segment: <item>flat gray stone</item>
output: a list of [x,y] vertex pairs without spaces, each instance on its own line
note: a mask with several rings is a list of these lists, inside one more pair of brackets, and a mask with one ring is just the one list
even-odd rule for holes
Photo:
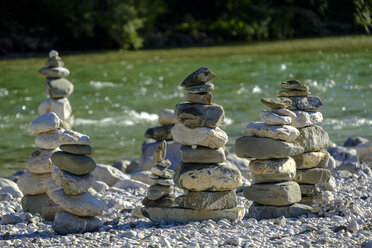
[[26,165],[28,169],[29,170],[33,173],[41,174],[45,173],[49,173],[53,171],[54,167],[55,168],[53,164],[52,165],[51,157],[54,152],[59,151],[56,149],[50,150],[38,148],[30,155],[27,161]]
[[180,208],[184,208],[195,209],[214,210],[229,209],[237,207],[237,202],[235,190],[230,191],[210,192],[207,191],[197,192],[190,191],[186,194],[180,196],[176,198],[176,202]]
[[235,152],[237,156],[244,158],[271,159],[269,158],[283,158],[300,154],[304,152],[304,148],[298,145],[268,138],[259,137],[251,136],[244,136],[237,139],[235,143]]
[[33,214],[37,213],[41,214],[41,212],[42,208],[47,201],[51,199],[49,197],[48,195],[44,193],[45,194],[31,195],[24,195],[24,196],[21,200],[21,202],[22,208],[24,212],[29,212]]
[[27,171],[20,176],[17,182],[17,185],[24,195],[36,195],[46,193],[48,183],[52,180],[51,175],[51,173],[47,173],[39,174],[33,173],[27,170]]
[[250,162],[249,167],[253,181],[256,183],[268,183],[275,182],[290,181],[294,179],[296,174],[296,164],[292,157],[280,159],[260,160],[254,160]]
[[272,112],[278,115],[283,116],[287,116],[292,118],[296,118],[296,114],[292,111],[288,109],[271,109],[271,113]]
[[322,186],[327,184],[331,178],[331,174],[329,170],[321,168],[313,168],[311,169],[301,170],[297,170],[295,181],[302,184],[315,184],[320,185]]
[[204,84],[216,76],[211,72],[209,68],[205,67],[202,67],[200,68],[188,76],[181,84],[182,87],[187,87]]
[[321,194],[319,186],[311,184],[298,184],[300,185],[301,195],[304,197],[309,197],[316,196]]
[[224,115],[224,110],[222,106],[215,104],[210,105],[187,103],[180,103],[175,106],[175,114],[178,120],[186,126],[190,128],[201,127],[206,127],[213,128],[218,127],[223,124],[225,113]]
[[156,165],[151,168],[151,173],[161,178],[168,179],[173,179],[174,175],[175,174],[173,170],[168,169],[161,166]]
[[35,139],[35,145],[42,149],[51,150],[58,148],[60,144],[59,139],[61,135],[64,131],[63,129],[58,129],[43,133],[42,133],[36,136]]
[[215,128],[201,127],[191,128],[187,127],[181,123],[177,123],[171,130],[172,134],[174,140],[184,145],[192,146],[193,145],[198,145],[207,147],[215,149],[222,147],[227,143],[228,137],[226,133],[221,129],[217,127]]
[[49,58],[46,63],[46,66],[49,67],[62,67],[64,66],[64,62],[62,61],[60,57],[52,57],[54,58]]
[[309,96],[307,97],[287,97],[288,100],[289,98],[292,102],[292,103],[288,108],[288,109],[293,110],[299,110],[312,111],[316,111],[320,109],[323,105],[323,104],[320,98],[316,96]]
[[226,159],[224,150],[222,147],[217,149],[213,149],[205,147],[199,146],[195,149],[194,149],[189,146],[181,146],[181,157],[183,162],[188,163],[221,163],[225,161]]
[[308,91],[309,89],[309,87],[301,83],[300,81],[296,80],[292,80],[284,82],[281,83],[281,87],[284,89],[291,90]]
[[256,136],[274,139],[278,140],[282,140],[288,142],[292,142],[296,140],[296,139],[300,134],[300,132],[295,127],[288,125],[269,125],[262,122],[250,122],[247,127],[248,132],[249,132]]
[[209,105],[212,103],[213,95],[210,93],[186,93],[185,98],[186,101],[190,103],[201,104]]
[[57,168],[55,168],[52,173],[52,177],[56,185],[62,188],[63,188],[64,192],[69,195],[75,195],[80,194],[87,191],[94,183],[95,179],[92,173],[89,173],[81,176],[77,176],[61,170]]
[[242,177],[240,171],[233,165],[225,163],[217,164],[208,164],[186,163],[181,163],[177,166],[175,178],[175,182],[180,188],[185,189],[192,191],[226,191],[234,189],[240,187],[242,184]]
[[54,78],[67,77],[70,73],[68,69],[63,67],[44,67],[38,71],[39,74],[48,78]]
[[155,179],[155,184],[161,185],[164,186],[173,186],[173,183],[174,185],[173,179],[169,179],[157,178],[159,179]]
[[54,165],[60,169],[68,172],[74,175],[83,175],[87,174],[91,172],[96,168],[96,164],[94,160],[91,158],[87,156],[83,155],[78,155],[65,152],[61,151],[53,153],[52,158],[51,158]]
[[305,97],[311,94],[309,91],[293,90],[283,90],[285,91],[281,91],[276,95],[279,97],[287,97],[296,96],[294,97],[299,96],[305,96]]
[[147,138],[151,138],[156,140],[157,141],[168,140],[172,140],[172,136],[171,129],[172,129],[174,125],[172,124],[170,125],[165,125],[147,129],[145,136]]
[[50,199],[54,201],[56,204],[60,205],[63,210],[75,215],[80,216],[97,216],[101,215],[104,209],[104,205],[96,198],[94,196],[87,192],[77,195],[68,195],[64,193],[63,189],[55,187],[50,187],[47,192]]
[[74,86],[71,82],[66,79],[62,78],[49,78],[48,80],[47,78],[45,85],[51,98],[55,99],[62,98],[66,98],[72,94],[74,90]]
[[56,114],[52,112],[48,112],[36,118],[31,124],[30,129],[30,133],[34,135],[51,131],[57,129],[61,127],[62,121]]
[[297,169],[306,169],[318,167],[320,165],[323,169],[327,166],[330,155],[329,154],[326,150],[322,150],[324,151],[311,152],[307,152],[299,155],[292,156],[292,158],[296,161],[296,165]]
[[59,139],[59,143],[62,145],[66,144],[75,145],[89,145],[91,141],[89,136],[85,135],[75,131],[69,130],[64,130],[62,134],[60,135]]
[[300,133],[300,134],[295,141],[296,142],[304,148],[304,152],[307,152],[318,151],[325,148],[329,146],[330,142],[330,140],[328,134],[319,126],[308,126],[310,127],[301,128],[299,129]]
[[248,212],[248,218],[254,218],[258,220],[258,221],[264,219],[272,219],[277,218],[283,216],[287,218],[295,218],[300,216],[303,215],[311,214],[312,212],[311,211],[312,207],[310,206],[305,205],[297,203],[289,206],[268,206],[256,204],[252,204],[249,209]]
[[11,224],[17,224],[23,221],[22,220],[19,216],[18,216],[14,214],[7,214],[3,215],[1,219],[0,224],[4,225]]
[[71,116],[72,111],[70,103],[68,99],[69,98],[52,99],[54,98],[47,98],[39,105],[38,110],[39,115],[42,115],[49,112],[55,112],[58,117],[64,121],[70,118]]
[[153,207],[169,207],[174,206],[176,205],[175,200],[175,196],[173,195],[166,195],[156,200],[151,200],[146,197],[143,199],[142,203],[144,206],[148,206],[148,207],[152,206]]
[[52,227],[53,229],[57,234],[64,235],[75,233],[79,233],[92,232],[98,231],[101,227],[102,225],[101,219],[100,221],[97,217],[80,217],[69,213],[64,211],[60,211],[56,213],[54,223],[53,221]]
[[83,155],[88,155],[92,153],[92,147],[89,145],[61,145],[59,148],[63,151],[69,153]]
[[159,116],[158,121],[160,125],[172,125],[177,123],[178,122],[176,116],[174,114],[174,110],[172,109],[163,109],[159,114]]
[[200,222],[208,220],[218,221],[222,219],[227,219],[231,221],[231,222],[235,221],[240,220],[244,217],[245,213],[245,207],[238,207],[230,209],[218,210],[204,210],[188,209],[176,207],[145,207],[141,210],[143,215],[152,221],[156,223],[164,222],[167,223],[175,223],[186,224],[190,222]]
[[152,185],[151,185],[148,189],[147,194],[147,198],[150,200],[156,200],[166,195],[172,194],[174,189],[173,186]]
[[287,125],[291,124],[292,119],[288,116],[282,116],[271,111],[261,111],[260,113],[261,121],[268,125]]
[[245,188],[243,191],[244,196],[249,200],[265,205],[282,206],[290,205],[299,202],[301,199],[301,194],[300,187],[297,182],[291,181],[276,183],[254,184],[250,186]]
[[265,104],[265,105],[270,107],[274,109],[285,109],[289,107],[292,103],[290,99],[286,98],[282,97],[284,98],[263,98],[261,99],[261,103]]
[[294,110],[292,111],[296,114],[296,118],[292,118],[292,125],[297,128],[301,128],[309,126],[312,126],[320,123],[323,121],[323,117],[321,112],[311,111]]
[[206,83],[194,86],[186,87],[185,86],[184,90],[186,94],[191,93],[195,94],[198,93],[206,93],[214,90],[214,84],[209,82],[207,83]]

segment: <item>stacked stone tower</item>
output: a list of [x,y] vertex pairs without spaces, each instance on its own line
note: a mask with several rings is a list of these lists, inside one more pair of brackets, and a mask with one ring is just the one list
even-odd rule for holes
[[147,193],[147,197],[141,202],[145,206],[150,206],[169,207],[175,205],[175,200],[173,183],[174,171],[167,169],[170,165],[170,160],[165,160],[166,152],[166,143],[167,142],[163,141],[154,152],[153,157],[156,162],[154,166],[151,170],[155,184],[150,186]]
[[297,81],[288,81],[282,83],[281,86],[284,90],[278,93],[278,97],[288,97],[293,103],[287,108],[292,111],[291,116],[292,121],[291,124],[299,130],[300,134],[295,141],[304,148],[304,153],[294,156],[293,157],[296,162],[296,166],[297,170],[295,180],[300,186],[302,197],[302,203],[311,205],[314,199],[320,199],[321,197],[320,188],[316,185],[323,186],[328,184],[331,179],[331,174],[329,170],[325,169],[328,163],[330,155],[326,149],[330,142],[328,134],[319,126],[316,125],[321,123],[323,119],[322,113],[317,111],[323,106],[321,99],[316,96],[310,96],[309,87]]
[[53,182],[49,184],[47,193],[51,200],[59,206],[61,211],[56,212],[52,228],[58,233],[61,234],[96,231],[100,228],[102,224],[100,220],[94,216],[100,216],[104,208],[102,203],[87,191],[92,186],[95,181],[94,177],[92,173],[96,167],[95,161],[87,155],[91,154],[92,149],[90,145],[90,138],[77,132],[65,130],[59,138],[59,147],[62,151],[54,152],[51,158],[52,162],[56,167],[52,173]]
[[292,101],[287,98],[262,98],[261,102],[272,109],[269,111],[262,111],[260,114],[262,122],[252,122],[248,125],[247,130],[254,135],[241,137],[236,140],[235,147],[236,154],[240,157],[247,158],[255,158],[255,160],[251,161],[249,166],[254,184],[244,189],[244,196],[248,199],[254,201],[249,210],[249,216],[258,219],[273,218],[281,216],[289,217],[293,217],[310,212],[311,208],[302,204],[297,204],[301,199],[301,192],[299,184],[294,181],[296,176],[296,161],[290,156],[301,155],[305,149],[294,141],[301,135],[298,129],[290,125],[292,121],[291,116],[291,111],[287,109],[292,105]]
[[[44,203],[50,200],[46,193],[48,184],[51,179],[51,173],[55,167],[51,161],[51,157],[54,152],[58,150],[59,142],[58,144],[59,136],[62,132],[60,129],[62,124],[62,122],[58,116],[54,112],[50,112],[36,118],[32,123],[30,129],[31,134],[36,135],[35,142],[38,147],[30,156],[27,162],[27,170],[17,181],[18,186],[25,196],[22,199],[22,207],[25,212],[37,213],[41,213]],[[45,137],[51,138],[46,142]]]
[[48,112],[52,112],[56,113],[59,118],[63,121],[63,129],[71,129],[73,123],[73,119],[71,107],[70,103],[67,97],[73,93],[74,87],[72,83],[63,77],[67,77],[70,73],[68,69],[64,68],[64,63],[58,55],[58,51],[53,50],[49,52],[49,58],[46,63],[46,67],[43,68],[38,71],[40,75],[45,76],[46,78],[45,86],[49,97],[42,102],[39,106],[38,111],[40,115],[42,115]]
[[245,212],[244,208],[236,207],[237,203],[235,189],[242,185],[242,177],[240,171],[235,167],[225,162],[225,155],[223,147],[226,143],[228,139],[227,134],[218,127],[222,125],[224,118],[224,111],[223,107],[212,103],[212,95],[210,92],[214,89],[214,85],[207,82],[216,76],[207,68],[202,67],[190,75],[182,82],[181,86],[185,88],[185,97],[187,102],[175,105],[175,114],[179,122],[171,129],[172,135],[174,140],[182,144],[181,149],[181,157],[182,161],[177,167],[175,177],[175,182],[180,188],[184,190],[185,194],[176,198],[177,208],[160,209],[150,208],[145,208],[142,210],[143,214],[155,222],[159,222],[163,220],[185,223],[192,221],[201,221],[209,219],[217,220],[225,218],[232,220],[237,220],[242,218]]

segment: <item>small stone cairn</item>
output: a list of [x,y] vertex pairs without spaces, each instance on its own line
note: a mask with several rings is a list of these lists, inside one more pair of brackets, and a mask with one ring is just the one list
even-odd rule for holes
[[142,146],[142,151],[139,162],[139,170],[146,171],[150,170],[154,166],[156,162],[153,158],[153,153],[161,143],[165,140],[167,145],[167,159],[171,161],[171,164],[177,164],[181,160],[179,151],[180,147],[180,144],[174,141],[171,132],[171,130],[178,121],[174,114],[174,110],[170,109],[164,109],[160,111],[158,121],[160,125],[149,129],[145,132],[145,136],[147,139]]
[[[295,180],[300,186],[302,197],[301,203],[312,206],[313,200],[322,198],[319,186],[324,186],[329,189],[334,189],[335,182],[330,171],[326,169],[330,156],[326,149],[330,143],[329,136],[321,127],[317,125],[323,121],[322,113],[317,111],[324,105],[319,97],[310,95],[309,87],[296,80],[281,83],[281,86],[284,90],[278,93],[278,97],[287,97],[293,102],[288,108],[292,112],[290,117],[292,121],[291,125],[299,129],[300,135],[296,138],[295,142],[304,148],[304,153],[292,156],[296,163],[296,173]],[[333,186],[326,186],[332,184]]]
[[93,172],[96,167],[95,161],[87,155],[91,154],[92,150],[91,146],[89,145],[91,141],[89,137],[80,133],[66,130],[62,134],[59,139],[59,147],[61,151],[54,152],[51,158],[52,162],[56,167],[52,173],[53,182],[49,183],[47,193],[51,200],[59,206],[59,208],[55,215],[54,221],[52,227],[55,232],[59,234],[80,233],[96,231],[102,226],[102,222],[96,217],[102,214],[104,207],[102,203],[91,194],[88,191],[95,181]]
[[148,189],[147,195],[141,203],[145,206],[150,206],[169,207],[175,205],[175,200],[173,183],[174,171],[167,168],[170,166],[170,160],[165,160],[166,152],[166,143],[167,142],[163,141],[154,152],[153,157],[156,163],[152,169],[151,168],[152,177],[155,181],[155,184],[150,186]]
[[63,122],[63,128],[70,130],[72,127],[74,118],[73,117],[70,103],[67,97],[73,93],[74,87],[72,83],[63,77],[67,77],[70,73],[68,69],[63,67],[64,63],[58,55],[58,51],[53,50],[49,52],[49,58],[46,63],[46,67],[43,68],[38,71],[39,74],[46,77],[45,86],[49,97],[40,104],[38,110],[40,116],[48,112],[54,112]]
[[[60,150],[58,149],[59,143],[58,144],[59,136],[62,132],[60,129],[63,121],[53,112],[49,112],[38,117],[32,123],[29,130],[31,134],[36,135],[35,142],[38,147],[29,157],[27,163],[27,171],[19,178],[17,182],[19,189],[23,192],[24,196],[21,201],[23,210],[24,212],[41,213],[43,205],[49,200],[47,193],[46,195],[48,182],[52,180],[51,173],[55,167],[51,161],[51,157],[54,152]],[[48,142],[44,142],[48,136],[50,138]]]
[[245,136],[237,139],[235,145],[235,149],[237,156],[244,158],[255,158],[255,160],[251,161],[249,167],[254,184],[244,189],[244,196],[248,199],[254,201],[249,210],[249,216],[253,218],[260,219],[276,218],[281,216],[290,217],[295,217],[303,214],[310,213],[311,207],[297,203],[301,201],[301,192],[299,184],[294,181],[296,176],[296,162],[291,156],[301,155],[305,149],[294,141],[300,136],[300,131],[296,128],[290,125],[295,114],[288,109],[293,102],[288,98],[282,98],[265,98],[261,99],[262,103],[271,108],[271,111],[261,111],[260,115],[262,122],[250,122],[247,129],[254,136]]
[[242,177],[240,171],[234,166],[227,164],[223,147],[227,143],[228,137],[226,133],[218,127],[222,125],[224,118],[224,112],[223,107],[212,103],[212,94],[209,92],[214,89],[214,85],[207,82],[216,76],[207,68],[202,67],[190,75],[182,82],[181,86],[185,88],[185,96],[187,103],[180,103],[175,106],[175,114],[179,122],[171,129],[172,135],[174,140],[182,144],[181,149],[181,161],[176,168],[175,182],[180,188],[184,190],[185,194],[176,198],[177,207],[170,207],[166,208],[156,207],[146,207],[142,209],[142,214],[155,222],[170,222],[187,223],[193,221],[201,221],[212,219],[216,221],[222,219],[228,219],[232,221],[242,219],[246,209],[237,206],[237,202],[235,189],[242,185]]

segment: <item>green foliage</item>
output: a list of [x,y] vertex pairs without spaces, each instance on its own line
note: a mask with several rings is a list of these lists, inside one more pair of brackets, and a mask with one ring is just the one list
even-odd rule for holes
[[367,33],[370,33],[370,29],[372,26],[372,17],[371,19],[372,13],[372,1],[370,0],[353,0],[355,7],[355,9],[354,16],[357,23],[362,26]]
[[197,44],[213,44],[234,41],[250,41],[331,35],[349,34],[370,32],[372,25],[371,15],[372,11],[372,0],[306,0],[302,1],[288,0],[216,0],[212,2],[205,0],[191,0],[185,1],[171,0],[18,0],[16,1],[0,1],[0,54],[16,52],[44,51],[51,48],[69,50],[118,49],[138,49],[144,46],[148,47],[187,46]]

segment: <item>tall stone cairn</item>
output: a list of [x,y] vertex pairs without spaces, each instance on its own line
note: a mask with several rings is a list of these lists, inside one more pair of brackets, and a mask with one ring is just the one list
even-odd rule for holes
[[87,191],[95,181],[92,171],[97,167],[95,161],[87,155],[91,154],[92,150],[91,146],[89,145],[91,141],[89,137],[74,131],[65,130],[59,137],[59,147],[61,151],[54,152],[51,159],[56,168],[52,172],[53,181],[48,186],[47,194],[50,198],[57,206],[58,211],[55,214],[54,221],[52,227],[55,232],[59,234],[80,233],[96,231],[102,226],[102,222],[96,217],[102,214],[104,207],[102,203]]
[[214,88],[214,84],[207,82],[216,76],[207,68],[202,67],[186,78],[180,85],[185,88],[185,97],[187,102],[176,104],[174,112],[179,122],[171,130],[173,139],[182,144],[181,149],[181,157],[182,161],[177,165],[174,181],[180,188],[184,190],[185,194],[176,198],[177,207],[169,208],[143,208],[142,213],[155,222],[159,222],[163,221],[172,222],[187,223],[193,221],[201,221],[210,219],[217,220],[226,218],[232,221],[243,218],[246,209],[237,206],[237,202],[235,189],[242,185],[242,177],[240,172],[235,166],[227,164],[223,147],[227,143],[228,137],[226,133],[218,127],[223,124],[224,118],[224,110],[222,106],[216,104],[212,104],[212,94],[210,93]]
[[[301,188],[297,181],[297,174],[296,161],[291,157],[301,156],[305,150],[301,143],[297,142],[301,137],[301,130],[296,129],[297,125],[291,125],[298,122],[296,114],[289,109],[297,108],[296,101],[306,102],[308,105],[319,104],[312,101],[313,98],[307,97],[308,92],[305,86],[299,83],[297,88],[293,87],[279,93],[280,98],[265,98],[261,99],[262,103],[271,108],[269,111],[261,111],[260,115],[262,122],[251,122],[247,127],[248,132],[254,135],[241,137],[236,140],[235,147],[236,154],[240,157],[245,158],[256,158],[250,163],[249,167],[254,184],[244,189],[243,193],[246,198],[254,202],[249,209],[249,216],[253,218],[260,219],[276,218],[281,216],[290,217],[295,217],[304,214],[310,213],[311,207],[303,204],[299,204],[302,198]],[[283,88],[292,83],[285,82],[281,84]]]
[[150,186],[147,191],[147,195],[141,203],[145,206],[150,206],[169,207],[175,205],[175,200],[173,183],[174,171],[167,168],[171,165],[170,160],[165,160],[167,146],[166,141],[162,141],[158,147],[154,152],[153,157],[156,163],[151,170],[155,184]]
[[335,183],[330,171],[326,169],[330,156],[326,149],[329,146],[330,140],[328,135],[320,126],[316,125],[323,121],[322,113],[317,111],[324,105],[319,97],[310,95],[309,87],[303,84],[295,80],[281,83],[282,91],[278,93],[278,97],[287,97],[293,102],[288,108],[291,112],[292,126],[297,127],[301,134],[294,141],[304,148],[304,153],[298,155],[292,156],[296,163],[296,175],[295,180],[300,186],[302,197],[301,203],[309,205],[312,205],[313,201],[322,198],[319,186],[329,189],[333,188],[331,185]]
[[58,149],[59,143],[59,135],[63,132],[61,129],[62,121],[54,112],[50,112],[37,117],[32,123],[29,130],[31,134],[36,135],[35,143],[38,147],[30,156],[27,161],[27,171],[21,175],[17,182],[18,186],[24,195],[21,201],[23,210],[24,212],[41,213],[44,205],[49,199],[48,195],[46,194],[48,183],[52,180],[51,173],[55,167],[51,161],[51,157],[54,152],[60,150]]
[[72,83],[68,80],[64,78],[68,76],[70,73],[68,69],[64,67],[64,63],[60,57],[57,51],[53,50],[49,52],[49,58],[46,63],[46,67],[43,68],[38,71],[39,74],[46,77],[45,86],[49,97],[40,104],[38,110],[40,116],[48,112],[53,112],[63,121],[62,125],[64,129],[70,130],[72,127],[74,119],[72,115],[72,111],[70,103],[67,97],[73,93],[74,87]]

